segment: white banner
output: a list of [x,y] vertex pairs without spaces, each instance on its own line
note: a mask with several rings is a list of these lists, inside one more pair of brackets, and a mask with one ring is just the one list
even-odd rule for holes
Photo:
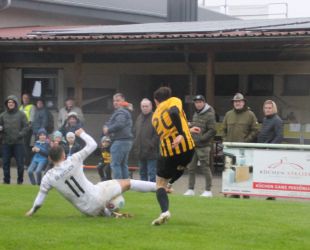
[[222,192],[225,194],[235,194],[248,195],[267,196],[280,197],[301,198],[310,199],[310,151],[269,149],[233,148],[227,148],[223,150],[228,156],[226,159],[226,168],[223,173]]

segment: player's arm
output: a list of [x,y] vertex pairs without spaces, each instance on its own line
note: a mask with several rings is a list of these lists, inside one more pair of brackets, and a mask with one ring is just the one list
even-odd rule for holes
[[97,147],[97,145],[96,141],[81,128],[75,131],[75,133],[76,135],[84,140],[86,144],[84,148],[78,152],[72,155],[73,160],[74,158],[80,161],[84,161]]
[[180,143],[184,136],[184,133],[180,116],[180,111],[178,107],[176,106],[172,106],[169,110],[168,112],[170,117],[173,124],[176,128],[178,132],[178,134],[176,138],[174,140],[172,144],[172,146],[173,148],[177,146]]
[[47,195],[47,193],[40,190],[34,202],[33,206],[26,214],[26,216],[31,216],[42,206]]
[[169,115],[173,124],[176,128],[178,132],[179,135],[184,135],[184,133],[181,120],[180,117],[180,111],[177,106],[174,106],[170,108],[168,114],[169,112]]

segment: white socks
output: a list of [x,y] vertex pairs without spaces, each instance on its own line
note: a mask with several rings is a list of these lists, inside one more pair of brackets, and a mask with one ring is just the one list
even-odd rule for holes
[[155,192],[156,190],[156,183],[154,182],[145,181],[130,179],[130,190],[136,191],[139,192]]

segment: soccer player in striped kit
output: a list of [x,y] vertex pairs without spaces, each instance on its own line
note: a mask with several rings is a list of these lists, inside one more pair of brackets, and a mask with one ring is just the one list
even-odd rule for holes
[[171,216],[169,209],[169,201],[167,193],[167,187],[168,181],[176,176],[180,177],[188,163],[191,161],[194,151],[194,142],[191,135],[186,117],[182,107],[182,102],[179,98],[171,97],[171,89],[168,87],[161,87],[154,92],[154,100],[157,107],[152,118],[152,123],[156,131],[160,138],[160,154],[161,156],[158,162],[156,183],[157,187],[156,196],[161,209],[161,215],[151,223],[154,225],[160,225],[166,222]]

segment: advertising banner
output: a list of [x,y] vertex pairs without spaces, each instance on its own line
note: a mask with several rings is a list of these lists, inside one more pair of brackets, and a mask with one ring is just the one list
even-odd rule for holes
[[223,171],[222,192],[226,194],[257,195],[257,196],[301,198],[310,199],[310,151],[274,149],[236,148],[225,148],[224,153],[226,154],[225,161],[225,170]]

